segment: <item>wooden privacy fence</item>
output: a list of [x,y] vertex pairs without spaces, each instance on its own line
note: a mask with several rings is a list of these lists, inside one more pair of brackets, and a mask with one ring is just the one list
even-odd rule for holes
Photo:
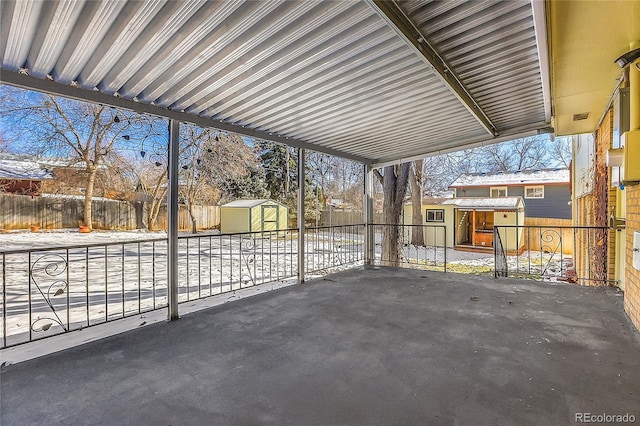
[[[218,228],[220,225],[220,206],[202,206],[194,205],[193,208],[196,221],[197,229],[207,229]],[[179,205],[178,224],[179,229],[189,231],[192,229],[192,223],[186,205]],[[155,224],[156,224],[156,229],[168,229],[168,219],[166,206],[162,206]]]
[[[333,209],[329,210],[321,210],[320,215],[319,226],[339,226],[353,224],[359,224],[364,222],[363,211],[342,210]],[[373,223],[383,223],[382,218],[382,213],[374,213]]]
[[573,255],[574,249],[574,232],[571,219],[530,218],[526,216],[524,225],[532,228],[525,228],[523,234],[525,250],[536,251],[550,251],[550,249],[557,247],[562,247],[563,254]]
[[[81,198],[61,197],[35,197],[20,195],[8,195],[0,194],[0,229],[12,230],[17,229],[27,229],[32,226],[37,226],[43,229],[52,229],[75,228],[82,222],[84,202]],[[99,198],[92,201],[93,221],[93,229],[130,230],[146,228],[147,218],[147,206],[143,203],[112,200]],[[198,229],[211,229],[219,226],[220,222],[219,206],[194,206],[194,212]],[[185,205],[180,205],[178,222],[180,230],[191,230],[191,221]],[[156,229],[167,229],[167,218],[166,207],[162,206],[156,224]]]

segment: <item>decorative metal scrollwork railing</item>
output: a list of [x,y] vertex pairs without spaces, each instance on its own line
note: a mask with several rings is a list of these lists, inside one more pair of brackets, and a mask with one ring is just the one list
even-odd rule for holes
[[506,276],[548,281],[560,281],[590,285],[611,285],[607,268],[607,241],[609,229],[604,227],[534,226],[496,226],[494,230],[495,252],[495,276]]
[[[163,238],[74,246],[62,246],[39,249],[0,252],[2,264],[2,289],[0,304],[2,308],[1,346],[4,348],[140,314],[167,306],[167,240]],[[297,228],[283,230],[232,234],[205,233],[179,236],[178,269],[179,303],[230,292],[259,284],[273,282],[294,282],[297,275]],[[363,264],[364,252],[363,242],[364,225],[345,225],[330,227],[308,228],[306,234],[306,274]]]
[[33,262],[29,262],[31,265],[29,273],[30,281],[49,308],[51,312],[38,315],[36,319],[30,318],[29,320],[31,332],[48,331],[54,323],[60,326],[64,331],[68,331],[69,327],[69,319],[68,314],[65,321],[60,317],[56,308],[58,296],[65,296],[66,304],[62,306],[63,312],[68,312],[67,308],[69,295],[68,288],[68,275],[64,272],[68,272],[68,264],[67,257],[59,254],[45,254]]
[[306,229],[305,244],[306,273],[312,274],[360,265],[364,264],[364,236],[365,224],[349,224],[347,225],[327,226],[311,227]]
[[1,301],[2,313],[1,342],[3,348],[119,319],[166,306],[166,239],[149,239],[144,240],[75,246],[61,246],[44,249],[20,250],[0,252],[2,264],[2,288]]
[[[375,263],[382,266],[406,267],[420,269],[447,271],[447,259],[450,241],[447,240],[447,227],[443,225],[404,225],[374,224],[375,246]],[[391,248],[386,248],[386,244],[393,244],[395,234],[399,257],[390,258],[396,252]]]

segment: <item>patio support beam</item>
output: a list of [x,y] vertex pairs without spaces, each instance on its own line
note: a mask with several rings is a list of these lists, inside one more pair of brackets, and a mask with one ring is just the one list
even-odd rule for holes
[[365,228],[364,243],[364,257],[365,265],[372,265],[374,262],[374,258],[375,254],[374,249],[375,245],[374,240],[373,217],[373,169],[368,165],[364,165],[364,201],[363,199]]
[[167,249],[168,309],[168,320],[173,321],[179,319],[178,306],[178,171],[180,122],[175,120],[169,120],[169,156],[168,161],[169,167],[168,207],[168,241]]
[[432,67],[435,73],[490,135],[494,137],[499,136],[499,131],[475,99],[457,76],[454,70],[429,42],[419,29],[411,20],[395,0],[368,0],[369,4],[406,43],[428,66]]
[[298,270],[298,283],[304,283],[305,277],[305,208],[304,204],[305,196],[305,149],[299,147],[298,152],[298,197],[297,201],[298,225],[298,256],[297,260]]
[[372,159],[340,150],[319,145],[303,140],[276,134],[239,125],[170,109],[96,91],[72,86],[15,72],[8,71],[3,69],[0,73],[0,82],[25,89],[38,91],[58,96],[62,96],[82,101],[97,103],[133,111],[139,113],[149,114],[186,123],[194,124],[201,127],[217,129],[298,148],[304,148],[364,163],[371,163]]

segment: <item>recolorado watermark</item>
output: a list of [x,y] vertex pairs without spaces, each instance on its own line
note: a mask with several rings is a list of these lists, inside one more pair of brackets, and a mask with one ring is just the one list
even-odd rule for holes
[[592,413],[588,413],[575,413],[575,422],[578,423],[635,423],[636,419],[635,415],[628,413],[622,414]]

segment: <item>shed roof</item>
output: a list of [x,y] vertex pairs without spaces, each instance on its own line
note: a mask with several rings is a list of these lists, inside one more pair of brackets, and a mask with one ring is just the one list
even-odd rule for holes
[[459,208],[478,209],[505,210],[516,210],[524,207],[524,203],[521,197],[503,197],[491,198],[470,197],[466,198],[452,198],[441,203],[444,205],[453,205]]
[[474,186],[487,186],[541,184],[555,184],[559,183],[566,184],[570,184],[570,174],[568,169],[545,169],[541,170],[488,173],[462,174],[449,186],[452,188]]
[[236,200],[223,205],[220,207],[248,208],[252,208],[265,203],[284,205],[274,200],[268,199],[247,199],[243,200]]
[[0,159],[0,179],[25,180],[49,180],[54,178],[53,173],[37,162],[33,161],[22,160]]
[[[505,2],[482,1],[431,2],[427,0],[395,1],[364,0],[352,1],[164,1],[106,1],[86,2],[0,1],[0,80],[8,84],[135,110],[337,155],[376,165],[528,135],[550,129],[550,106],[544,2],[520,0]],[[390,136],[398,142],[389,150]]]

